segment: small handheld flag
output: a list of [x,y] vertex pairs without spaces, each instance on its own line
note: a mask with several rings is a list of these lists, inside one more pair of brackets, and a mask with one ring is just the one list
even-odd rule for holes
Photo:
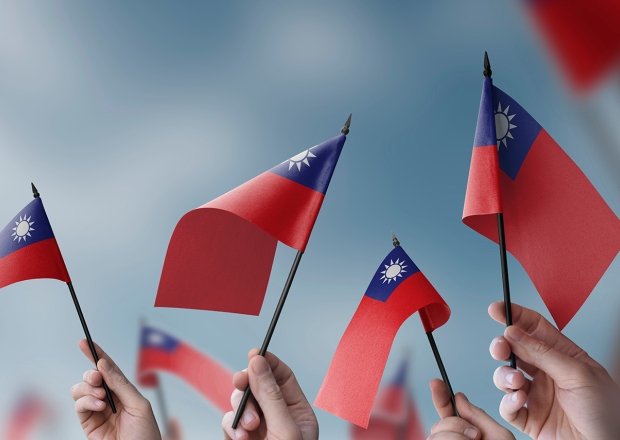
[[[528,274],[560,330],[568,323],[583,304],[620,250],[620,221],[581,170],[529,113],[510,96],[490,83],[489,79],[485,78],[463,214],[463,223],[493,241],[502,243],[503,224],[497,222],[502,216],[505,223],[505,247],[521,264]],[[507,284],[506,254],[502,256],[502,274],[506,273],[505,288]],[[483,160],[494,155],[495,145],[498,149],[498,160]],[[488,176],[498,175],[497,179]]]
[[380,265],[370,283],[353,317],[339,343],[329,369],[315,401],[315,405],[354,424],[367,428],[371,411],[391,346],[398,330],[407,318],[419,310],[421,321],[428,335],[449,320],[450,312],[449,307],[394,237],[395,248],[388,254]]
[[350,426],[350,440],[424,440],[426,437],[423,426],[414,401],[407,388],[408,361],[405,357],[401,363],[394,379],[384,388],[379,393],[374,403],[367,430],[355,425]]
[[[338,136],[305,150],[227,193],[184,215],[173,232],[165,259],[155,304],[156,307],[176,307],[258,315],[262,306],[278,241],[303,252],[306,246],[346,139],[344,132]],[[247,263],[241,271],[231,261],[237,260],[244,255]]]
[[230,397],[233,390],[232,381],[233,373],[213,359],[174,337],[154,327],[144,326],[141,331],[139,356],[137,370],[137,383],[144,387],[159,387],[159,379],[156,372],[164,371],[175,375],[182,379],[220,410],[224,412],[231,410]]
[[[76,294],[54,235],[37,188],[31,183],[34,200],[27,205],[0,233],[0,288],[18,282],[31,279],[46,278],[56,279],[66,282],[88,343],[90,351],[96,365],[99,359]],[[104,381],[103,386],[106,392],[106,399],[111,409],[115,413],[116,409],[111,392]]]

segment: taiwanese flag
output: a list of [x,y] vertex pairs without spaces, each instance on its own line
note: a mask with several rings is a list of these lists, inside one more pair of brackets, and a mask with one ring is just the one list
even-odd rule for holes
[[37,425],[50,415],[49,409],[43,401],[34,395],[26,395],[20,399],[16,407],[10,417],[6,433],[4,438],[7,440],[25,440],[31,437]]
[[233,390],[232,379],[233,373],[214,360],[175,338],[159,330],[149,327],[143,327],[141,332],[140,349],[137,372],[138,383],[144,387],[153,387],[158,386],[157,371],[165,371],[181,378],[201,394],[214,405],[223,412],[231,411],[230,397]]
[[395,378],[383,389],[379,392],[372,411],[367,430],[355,425],[351,425],[350,436],[351,440],[424,440],[426,436],[418,413],[413,400],[407,389],[407,378],[408,362],[404,359]]
[[19,212],[0,233],[0,288],[18,282],[31,279],[46,278],[56,279],[66,282],[71,281],[48,219],[41,199],[37,197]]
[[618,63],[620,56],[620,1],[614,0],[524,0],[528,13],[574,88],[581,91],[590,88]]
[[[305,249],[345,141],[345,135],[341,135],[303,151],[268,171],[183,216],[174,230],[164,263],[155,306],[201,309],[258,315],[262,305],[278,241],[301,251]],[[241,257],[247,262],[241,271],[236,263]]]
[[450,315],[449,307],[410,258],[400,246],[396,246],[381,263],[362,299],[338,346],[332,362],[315,401],[315,405],[354,424],[367,428],[373,404],[394,337],[404,321],[418,310],[426,332],[430,332],[447,322]]
[[[496,214],[503,211],[507,249],[524,267],[560,329],[566,325],[585,301],[620,249],[620,221],[579,168],[540,125],[512,98],[485,79],[464,206],[463,223],[497,243],[498,237]],[[494,157],[498,147],[499,169]]]

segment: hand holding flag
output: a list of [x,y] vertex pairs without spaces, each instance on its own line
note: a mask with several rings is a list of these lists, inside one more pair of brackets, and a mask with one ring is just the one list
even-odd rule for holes
[[[92,357],[97,362],[98,356],[83,313],[50,224],[37,188],[31,183],[34,200],[27,205],[5,228],[0,231],[0,288],[21,281],[39,278],[51,278],[66,282],[89,346]],[[117,412],[112,395],[105,382],[101,384],[106,392],[106,399],[113,413]]]

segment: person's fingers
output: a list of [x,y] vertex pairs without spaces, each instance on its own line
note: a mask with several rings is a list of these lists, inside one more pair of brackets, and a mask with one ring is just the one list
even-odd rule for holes
[[[489,351],[493,359],[502,362],[507,362],[509,358],[512,351],[508,342],[503,336],[498,336],[492,340],[491,345],[490,343]],[[527,363],[522,360],[517,358],[517,367],[532,377],[538,372],[537,368]]]
[[110,390],[113,392],[123,405],[135,408],[141,408],[150,407],[150,404],[130,382],[115,363],[106,357],[99,360],[97,366]]
[[470,439],[463,434],[451,432],[447,432],[443,431],[444,432],[440,432],[433,434],[432,434],[426,439],[429,440],[468,440]]
[[100,372],[96,370],[87,370],[83,375],[83,381],[90,385],[94,387],[101,387],[103,380],[103,378]]
[[528,414],[528,410],[525,404],[527,401],[527,395],[524,391],[520,390],[505,395],[501,400],[499,409],[501,417],[513,426],[523,432],[525,431]]
[[223,417],[221,425],[224,431],[225,436],[225,440],[231,439],[232,440],[249,440],[249,434],[244,428],[240,427],[236,429],[232,429],[232,424],[235,416],[235,412],[231,411],[226,413]]
[[254,356],[249,363],[249,372],[250,386],[253,394],[256,399],[268,426],[276,428],[281,435],[287,438],[297,436],[299,431],[291,415],[284,399],[282,391],[270,366],[266,359],[261,356]]
[[[253,399],[249,399],[247,403],[242,417],[240,421],[241,426],[248,431],[252,431],[256,429],[260,426],[260,419]],[[234,412],[236,412],[238,408],[244,392],[240,390],[236,389],[232,392],[230,400]]]
[[244,370],[234,373],[232,381],[234,387],[238,390],[244,391],[249,385],[249,381],[247,369],[244,369]]
[[[541,315],[533,310],[521,306],[513,303],[512,308],[513,325],[517,326],[527,333],[571,357],[584,360],[590,359],[586,352],[564,335],[554,326]],[[493,303],[489,306],[488,311],[489,315],[495,320],[500,323],[505,324],[506,320],[505,306],[503,301]]]
[[89,384],[85,382],[81,382],[76,384],[71,387],[71,394],[72,398],[76,401],[80,398],[84,396],[90,395],[98,399],[105,399],[105,389],[98,387],[94,387]]
[[527,379],[525,377],[522,372],[511,368],[508,366],[501,366],[496,369],[493,376],[493,381],[496,387],[502,391],[507,392],[512,392],[521,389],[527,393],[528,393],[531,382]]
[[432,396],[433,403],[440,418],[443,419],[454,415],[454,410],[452,406],[450,393],[446,384],[441,379],[433,379],[429,384]]
[[443,419],[431,428],[431,434],[443,432],[455,433],[463,435],[466,438],[470,440],[481,440],[481,433],[477,428],[467,421],[459,417],[451,416]]
[[548,374],[561,387],[573,388],[576,386],[584,385],[579,383],[579,378],[587,379],[590,366],[554,348],[538,338],[531,336],[518,327],[513,325],[505,329],[504,335],[510,344],[512,349],[519,358]]
[[80,417],[83,413],[96,412],[100,412],[106,409],[106,404],[107,403],[90,395],[86,395],[81,397],[75,401],[75,409]]
[[499,424],[483,410],[471,403],[463,393],[457,393],[455,398],[460,417],[462,418],[477,428],[480,432],[480,437],[484,439],[492,439],[497,440],[510,439],[514,440],[514,436],[509,431]]

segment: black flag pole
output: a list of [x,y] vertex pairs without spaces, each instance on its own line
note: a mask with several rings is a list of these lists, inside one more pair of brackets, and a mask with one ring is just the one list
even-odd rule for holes
[[[505,305],[506,323],[507,328],[513,324],[508,270],[507,255],[505,239],[505,234],[503,213],[497,213],[498,236],[500,256],[500,261],[502,278],[503,292]],[[485,50],[484,61],[484,67],[483,76],[489,78],[492,76],[492,72],[487,52]],[[513,352],[510,356],[510,367],[516,370],[516,358]]]
[[[167,407],[163,389],[159,377],[156,373],[152,373],[157,376],[157,384],[155,388],[156,396],[160,413],[164,424],[164,432],[167,436],[169,433],[169,419]],[[141,318],[140,322],[141,326],[141,335],[144,328],[147,327],[147,322],[145,318]]]
[[[450,394],[450,398],[453,410],[455,416],[460,417],[457,408],[454,393],[442,359],[434,338],[432,331],[428,331],[426,334],[434,356],[440,372],[443,381],[448,388]],[[392,234],[392,243],[394,247],[401,246],[399,241],[395,234]]]
[[[279,300],[262,345],[259,352],[260,357],[265,355],[282,311],[295,275],[301,259],[304,253],[303,251],[298,251],[294,260]],[[252,394],[249,384],[245,390],[236,413],[231,427],[236,430],[246,405]],[[349,134],[352,114],[350,114],[344,124],[340,132],[345,135]]]
[[[68,287],[74,304],[80,321],[92,356],[96,365],[99,359],[94,343],[91,336],[84,316],[76,294],[75,290],[71,281],[66,283]],[[110,389],[103,380],[102,385],[106,393],[106,399],[113,413],[116,413],[116,407]],[[40,194],[34,184],[35,183],[31,183],[32,190],[34,198],[40,198]]]

